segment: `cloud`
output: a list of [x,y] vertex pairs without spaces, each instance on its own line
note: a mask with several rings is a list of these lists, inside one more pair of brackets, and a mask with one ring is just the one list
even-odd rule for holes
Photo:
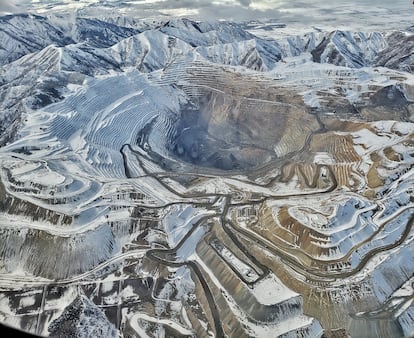
[[274,7],[281,1],[269,0],[217,0],[213,1],[209,0],[168,0],[164,1],[157,1],[142,4],[136,3],[133,6],[139,16],[139,11],[148,15],[162,15],[172,13],[176,15],[188,15],[185,13],[198,13],[192,16],[202,20],[214,20],[223,19],[237,21],[241,21],[262,18],[273,18],[277,17],[281,14]]
[[269,9],[265,11],[257,9],[251,9],[250,7],[236,6],[230,6],[215,4],[217,5],[200,8],[199,11],[199,17],[203,20],[210,20],[223,19],[233,21],[246,21],[260,19],[277,19],[281,17],[281,13],[275,9]]
[[2,0],[0,0],[0,13],[11,13],[16,12],[17,9],[12,1]]
[[248,7],[252,2],[252,0],[238,0],[239,3],[243,6],[244,6]]
[[[401,24],[401,17],[407,22],[412,23],[412,19],[408,17],[414,8],[409,0],[396,0],[392,2],[388,0],[378,0],[374,2],[370,0],[329,0],[239,0],[111,0],[80,0],[75,3],[80,6],[79,13],[83,15],[108,15],[116,14],[133,16],[137,18],[146,18],[156,16],[181,16],[208,21],[213,21],[220,19],[235,21],[262,20],[269,19],[292,26],[312,27],[313,26],[334,28],[352,26],[364,26],[369,22],[379,27],[385,22],[392,22]],[[0,0],[0,12],[16,12],[25,9],[31,12],[50,13],[54,11],[63,12],[70,10],[75,2],[71,0],[44,0],[36,2],[25,0]]]
[[19,13],[26,12],[25,7],[25,5],[29,3],[29,1],[27,0],[0,0],[0,15],[8,14],[13,13]]

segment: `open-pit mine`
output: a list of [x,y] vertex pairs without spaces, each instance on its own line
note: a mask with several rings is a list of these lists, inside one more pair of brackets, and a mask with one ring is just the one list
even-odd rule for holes
[[301,35],[270,39],[251,34],[260,28],[227,22],[209,23],[181,19],[146,20],[76,17],[70,24],[61,16],[19,15],[0,16],[0,289],[0,322],[40,336],[63,337],[326,337],[412,337],[414,333],[414,29],[388,32],[314,31]]

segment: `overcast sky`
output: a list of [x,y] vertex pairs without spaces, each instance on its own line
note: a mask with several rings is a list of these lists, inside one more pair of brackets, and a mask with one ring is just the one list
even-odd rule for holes
[[14,11],[13,1],[0,0],[0,13],[3,12],[9,12]]
[[72,11],[78,9],[86,13],[99,12],[103,14],[118,12],[122,14],[131,14],[138,17],[145,17],[161,15],[184,16],[205,20],[224,19],[236,21],[241,21],[259,19],[271,19],[286,23],[298,22],[303,24],[338,23],[345,24],[348,20],[352,23],[363,23],[367,21],[373,24],[384,25],[391,21],[395,23],[403,20],[405,25],[410,20],[414,25],[414,7],[411,0],[131,0],[127,1],[115,0],[82,0],[76,1],[58,0],[0,0],[0,11],[7,12],[18,12],[27,11],[40,13]]

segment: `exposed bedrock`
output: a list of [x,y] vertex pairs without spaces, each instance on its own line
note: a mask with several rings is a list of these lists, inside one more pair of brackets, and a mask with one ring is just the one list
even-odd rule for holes
[[117,247],[116,241],[110,228],[105,224],[93,230],[78,235],[64,236],[54,236],[46,232],[34,229],[25,230],[15,229],[2,229],[0,235],[5,240],[0,243],[0,256],[3,263],[0,269],[2,273],[15,271],[21,269],[28,272],[33,275],[52,279],[62,279],[71,277],[88,271],[112,256]]
[[[212,74],[218,79],[215,88],[199,83],[198,91],[192,101],[182,107],[179,118],[175,126],[175,132],[171,134],[171,139],[168,145],[171,157],[197,166],[225,170],[243,170],[258,167],[279,158],[285,158],[302,150],[308,141],[311,134],[319,128],[318,124],[314,115],[310,114],[302,99],[294,93],[283,88],[269,87],[264,83],[247,78],[236,79],[234,74]],[[196,84],[199,80],[196,75],[193,80]]]

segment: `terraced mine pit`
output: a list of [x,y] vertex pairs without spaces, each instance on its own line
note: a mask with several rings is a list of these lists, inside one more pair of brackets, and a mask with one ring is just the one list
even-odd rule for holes
[[[266,164],[277,159],[284,159],[303,150],[307,141],[312,133],[319,127],[315,116],[311,115],[310,110],[295,92],[276,87],[269,87],[267,83],[252,79],[250,76],[215,70],[207,65],[202,65],[187,79],[188,83],[182,86],[183,91],[191,91],[190,102],[181,107],[176,121],[167,132],[170,137],[165,146],[173,158],[193,165],[197,167],[205,167],[210,169],[248,171]],[[139,136],[140,144],[143,148],[151,132],[158,133],[151,124]],[[214,86],[206,80],[203,73],[209,71],[211,75],[209,81],[214,82]]]
[[[70,24],[42,17],[17,15],[0,18],[16,45],[22,41],[13,35],[30,26],[49,45],[0,52],[2,83],[0,87],[2,125],[14,131],[0,134],[0,321],[42,336],[89,336],[260,337],[319,337],[341,331],[354,337],[411,337],[413,332],[414,220],[414,131],[412,115],[414,104],[414,76],[408,69],[394,69],[395,37],[386,33],[315,32],[287,39],[267,40],[251,35],[242,25],[225,23],[209,24],[186,20],[109,22],[78,18]],[[85,34],[90,28],[108,36],[103,43],[100,34]],[[51,83],[57,83],[53,92],[41,90]],[[404,36],[408,45],[413,35],[408,30]],[[45,95],[39,103],[39,91]]]

